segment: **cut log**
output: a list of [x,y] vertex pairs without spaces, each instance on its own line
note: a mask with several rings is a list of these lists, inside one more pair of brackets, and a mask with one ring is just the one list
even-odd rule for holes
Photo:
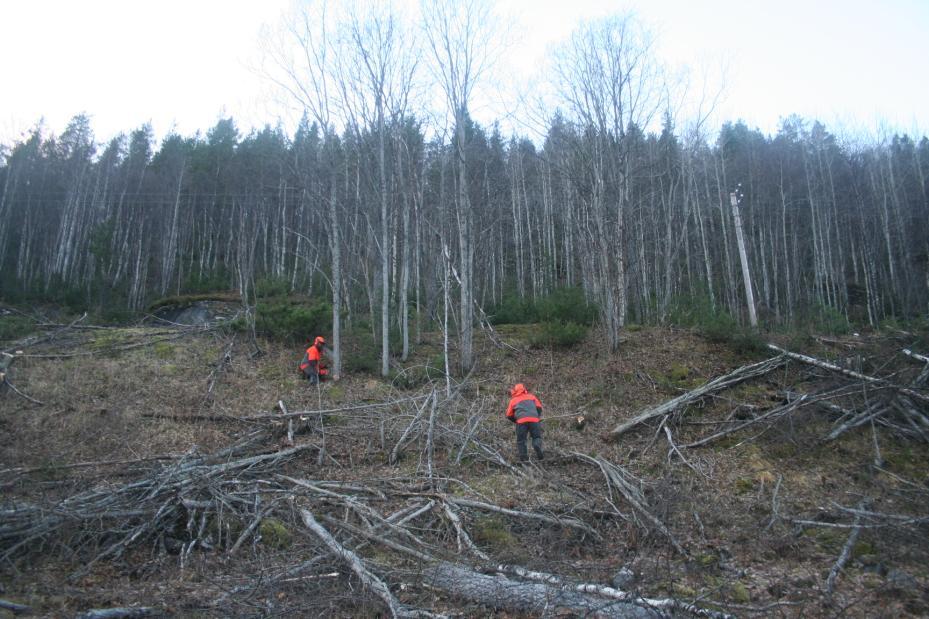
[[609,437],[614,439],[640,424],[647,421],[673,413],[687,405],[715,392],[728,388],[751,378],[763,375],[780,366],[786,362],[786,358],[782,355],[761,362],[741,367],[730,373],[715,379],[698,388],[681,395],[657,407],[645,410],[634,417],[618,425],[610,432]]
[[606,599],[589,595],[539,582],[521,582],[501,576],[488,576],[451,563],[444,562],[425,569],[423,576],[424,583],[460,598],[494,608],[511,612],[528,613],[534,616],[563,616],[567,614],[587,617],[610,618],[651,618],[664,616],[660,611],[640,606],[628,601]]

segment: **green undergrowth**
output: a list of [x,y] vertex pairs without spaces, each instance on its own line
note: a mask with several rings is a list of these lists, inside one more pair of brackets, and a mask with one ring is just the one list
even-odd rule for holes
[[[330,333],[332,326],[332,306],[323,301],[312,303],[307,298],[295,297],[273,297],[257,301],[255,313],[255,330],[259,334],[273,340],[288,342],[305,342],[309,344],[316,335]],[[245,330],[247,326],[245,319],[240,317],[233,324],[234,330]]]
[[239,293],[235,291],[215,291],[213,292],[205,292],[177,295],[162,298],[155,301],[149,305],[148,311],[152,312],[163,307],[174,306],[185,306],[204,301],[215,301],[236,303],[240,301]]
[[515,295],[508,295],[498,304],[490,308],[488,312],[492,324],[528,324],[541,322],[558,323],[564,324],[568,323],[589,326],[595,322],[597,315],[597,306],[588,301],[580,288],[561,288],[540,299],[521,299]]
[[586,338],[588,327],[574,322],[561,323],[557,322],[544,322],[539,324],[536,332],[530,339],[530,346],[539,349],[567,349],[576,346]]
[[7,341],[16,340],[26,336],[34,331],[34,325],[33,321],[25,317],[13,315],[7,315],[5,316],[0,316],[0,341]]

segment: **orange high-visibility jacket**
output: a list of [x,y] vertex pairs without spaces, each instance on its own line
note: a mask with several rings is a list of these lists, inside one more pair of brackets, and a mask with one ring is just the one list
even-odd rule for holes
[[321,365],[321,356],[320,347],[314,345],[307,348],[306,353],[300,365],[300,371],[304,370],[311,366],[316,370],[318,374],[327,374],[328,370]]
[[507,417],[519,424],[534,422],[539,422],[542,415],[542,405],[539,399],[535,396],[527,391],[523,384],[517,384],[511,391],[511,397],[506,413]]

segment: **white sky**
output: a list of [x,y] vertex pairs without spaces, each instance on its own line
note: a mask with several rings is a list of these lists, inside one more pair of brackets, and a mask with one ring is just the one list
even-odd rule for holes
[[[728,65],[725,99],[718,109],[717,121],[743,119],[766,132],[775,132],[780,118],[791,113],[823,120],[832,130],[854,132],[929,131],[929,0],[563,0],[500,0],[520,21],[516,44],[505,60],[518,75],[527,75],[540,65],[547,47],[566,37],[579,20],[633,9],[656,33],[662,55],[667,62],[707,68],[718,76],[721,64]],[[59,134],[73,114],[87,112],[99,142],[150,121],[158,138],[173,128],[184,135],[209,130],[222,115],[231,115],[243,132],[266,123],[275,124],[280,113],[265,95],[270,87],[247,68],[256,63],[259,27],[277,22],[289,0],[0,0],[0,144],[10,144],[44,117],[47,130]]]

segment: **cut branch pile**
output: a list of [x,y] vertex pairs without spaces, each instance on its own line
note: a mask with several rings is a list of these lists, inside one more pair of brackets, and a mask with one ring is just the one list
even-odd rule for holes
[[[343,411],[281,412],[252,419],[267,426],[217,454],[141,459],[131,465],[148,469],[134,481],[120,485],[100,482],[95,487],[47,504],[19,501],[0,505],[0,559],[13,563],[37,552],[82,558],[75,577],[87,574],[100,562],[140,556],[175,557],[181,567],[191,564],[193,554],[224,553],[246,562],[280,535],[299,540],[298,563],[223,587],[212,596],[215,607],[243,603],[258,591],[268,591],[293,580],[328,588],[347,578],[366,590],[365,603],[377,605],[393,617],[439,617],[420,608],[454,607],[452,599],[515,612],[558,613],[610,617],[650,617],[672,612],[723,617],[674,599],[652,600],[596,583],[577,582],[552,574],[546,583],[532,578],[533,571],[515,566],[508,574],[499,573],[494,545],[475,533],[474,523],[491,518],[507,529],[557,533],[554,537],[578,545],[605,540],[611,521],[632,519],[645,529],[658,531],[681,554],[687,553],[647,503],[638,482],[620,467],[604,459],[581,456],[606,480],[607,492],[594,494],[563,479],[543,481],[553,499],[532,505],[500,505],[452,476],[463,459],[500,471],[516,488],[527,481],[527,472],[506,462],[500,436],[484,421],[489,413],[480,399],[465,406],[457,396],[445,400],[432,388],[415,397],[349,410],[353,422],[374,429],[359,440],[380,439],[381,463],[416,459],[412,475],[359,478],[339,460],[352,458],[330,442],[325,461],[339,465],[324,470],[343,473],[343,479],[309,477],[307,470],[320,470],[322,419]],[[275,452],[267,448],[294,418],[305,424],[294,435],[297,444]],[[0,474],[27,477],[32,469],[18,468]],[[94,465],[119,466],[119,462],[79,463],[83,470]]]
[[824,439],[832,441],[852,429],[871,424],[881,425],[904,437],[929,443],[929,359],[909,350],[902,351],[909,358],[923,365],[922,370],[904,386],[891,377],[871,376],[806,355],[795,353],[769,343],[769,348],[779,354],[775,357],[737,369],[660,405],[643,411],[615,427],[608,436],[615,438],[646,422],[665,419],[674,414],[682,414],[688,406],[716,393],[747,380],[763,376],[791,360],[828,372],[828,380],[820,378],[821,388],[804,394],[792,388],[784,388],[785,402],[747,417],[732,418],[741,406],[723,423],[729,426],[691,443],[678,446],[671,441],[670,431],[665,427],[672,450],[684,459],[679,447],[691,448],[704,446],[717,440],[763,422],[768,425],[801,409],[812,406],[831,414],[834,427]]

